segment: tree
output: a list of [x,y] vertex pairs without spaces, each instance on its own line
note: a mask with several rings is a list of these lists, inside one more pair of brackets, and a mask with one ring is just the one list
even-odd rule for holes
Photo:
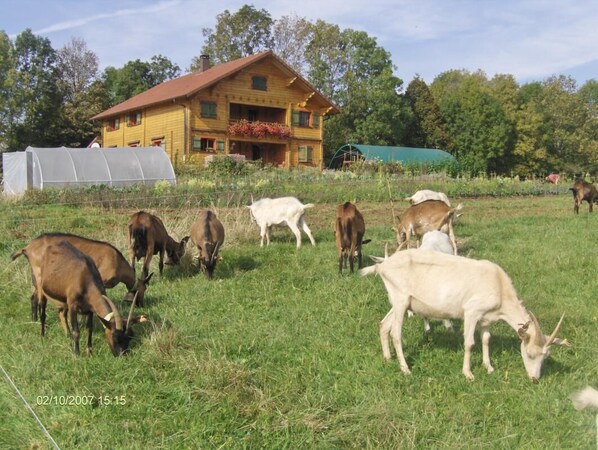
[[406,141],[406,145],[425,148],[434,148],[450,150],[452,147],[440,110],[426,83],[417,75],[410,83],[407,88],[405,94],[406,101],[408,102],[412,112],[412,118],[408,125]]
[[342,114],[330,118],[326,120],[324,140],[325,156],[329,157],[336,148],[348,142],[383,145],[397,145],[403,141],[405,132],[403,124],[409,113],[404,102],[399,93],[403,82],[393,74],[394,67],[389,53],[377,44],[376,39],[364,32],[348,29],[341,31],[338,26],[319,21],[314,26],[313,38],[308,47],[307,57],[310,81],[341,108]]
[[[250,5],[244,5],[235,13],[226,10],[216,17],[217,23],[215,29],[203,28],[202,33],[206,40],[201,52],[210,56],[210,60],[215,64],[219,64],[255,54],[273,47],[273,41],[271,35],[271,29],[273,21],[269,13],[265,9],[258,10]],[[200,57],[194,57],[189,71],[198,70],[201,66]]]
[[470,73],[466,71],[449,71],[438,76],[432,83],[431,90],[438,103],[453,145],[453,153],[463,168],[473,174],[484,173],[492,171],[505,172],[504,158],[509,139],[511,128],[508,119],[500,102],[493,94],[489,87],[487,78],[483,72]]
[[0,152],[10,147],[9,146],[5,136],[10,132],[11,120],[15,106],[12,96],[12,91],[11,87],[14,77],[13,45],[6,32],[0,32]]
[[180,69],[178,65],[174,64],[167,58],[161,55],[152,56],[151,62],[144,62],[139,59],[127,62],[122,68],[107,67],[102,75],[102,79],[109,96],[109,104],[114,105],[122,102],[155,86],[163,82],[176,77],[180,75]]
[[307,48],[313,36],[314,30],[314,25],[305,18],[294,15],[284,16],[274,22],[272,37],[272,50],[282,59],[300,74],[306,76],[309,69],[306,57]]
[[75,93],[82,92],[89,88],[98,77],[99,60],[96,54],[88,49],[85,41],[80,38],[71,38],[71,40],[62,48],[57,52],[57,67],[64,94],[67,99],[71,98]]
[[56,65],[57,56],[48,39],[35,36],[29,28],[16,37],[13,54],[14,66],[14,78],[11,85],[11,92],[14,107],[11,112],[11,124],[6,134],[6,144],[10,150],[23,149],[29,145],[42,147],[60,145],[60,111],[62,100],[62,91],[60,87]]

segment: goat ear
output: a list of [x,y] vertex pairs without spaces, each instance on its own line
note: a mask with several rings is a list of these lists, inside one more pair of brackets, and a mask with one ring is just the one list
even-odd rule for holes
[[520,338],[526,343],[530,340],[530,336],[527,331],[531,321],[528,321],[528,322],[524,324],[519,328],[517,332]]
[[370,255],[369,254],[370,259],[375,262],[378,263],[384,262],[385,258],[371,255]]
[[[568,347],[572,347],[572,345],[566,338],[564,339],[558,338],[554,338],[551,344],[552,345],[558,345]],[[545,335],[545,337],[548,341],[549,337],[549,336]]]
[[148,320],[147,316],[143,315],[138,315],[140,316],[135,316],[131,318],[128,324],[129,326],[133,324],[147,322]]
[[190,238],[190,236],[185,236],[181,241],[182,244],[185,245],[186,245]]
[[364,245],[372,241],[370,240],[372,239],[367,239],[362,241],[362,245]]

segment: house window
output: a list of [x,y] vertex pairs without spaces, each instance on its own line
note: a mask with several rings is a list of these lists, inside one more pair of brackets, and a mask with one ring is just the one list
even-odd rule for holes
[[310,126],[310,122],[311,114],[309,111],[301,111],[293,110],[292,113],[292,125],[297,126],[304,127],[308,127]]
[[197,138],[193,138],[193,150],[195,151],[214,152],[216,147],[215,148],[216,139],[212,138],[205,138],[201,137],[199,138],[195,137]]
[[263,91],[267,90],[267,81],[266,77],[262,76],[253,76],[252,79],[252,89],[259,90],[263,90]]
[[140,125],[142,120],[142,115],[141,111],[137,111],[131,113],[127,115],[127,126],[131,127],[134,126]]
[[203,118],[216,118],[217,116],[217,106],[215,102],[202,101],[200,102],[201,116]]
[[308,163],[313,161],[313,147],[311,146],[300,146],[299,149],[299,162],[304,162]]
[[161,147],[164,150],[166,150],[166,145],[165,140],[161,139],[153,139],[151,142],[151,146],[157,147]]
[[120,122],[118,118],[114,118],[116,119],[111,119],[107,121],[107,131],[114,131],[118,130],[120,126]]
[[309,127],[310,123],[310,113],[305,111],[300,111],[299,116],[299,126],[305,127]]

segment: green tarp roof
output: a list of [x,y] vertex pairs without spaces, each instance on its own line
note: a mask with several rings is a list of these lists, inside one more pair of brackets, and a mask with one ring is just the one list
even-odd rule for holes
[[362,157],[366,160],[377,160],[385,162],[417,163],[421,163],[447,161],[456,161],[454,157],[446,151],[437,149],[405,147],[383,146],[352,144],[345,144],[336,151],[329,165],[329,168],[336,168],[341,167],[344,161],[350,161],[354,160],[358,157]]

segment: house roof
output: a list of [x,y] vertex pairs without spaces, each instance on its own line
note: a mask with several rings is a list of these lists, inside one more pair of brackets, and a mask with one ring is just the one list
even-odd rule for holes
[[165,102],[189,98],[198,92],[211,86],[251,65],[269,58],[273,59],[274,63],[284,72],[291,76],[296,78],[295,82],[308,92],[313,92],[323,102],[331,107],[331,113],[339,113],[338,107],[316,90],[313,86],[273,52],[269,50],[260,53],[217,65],[203,72],[194,72],[162,83],[104,111],[92,117],[91,119],[102,119]]
[[346,154],[359,156],[366,160],[379,160],[383,162],[420,163],[447,161],[457,161],[450,153],[439,149],[388,146],[365,145],[359,144],[345,144],[338,149],[333,156],[328,168],[336,168],[340,167],[345,159]]

